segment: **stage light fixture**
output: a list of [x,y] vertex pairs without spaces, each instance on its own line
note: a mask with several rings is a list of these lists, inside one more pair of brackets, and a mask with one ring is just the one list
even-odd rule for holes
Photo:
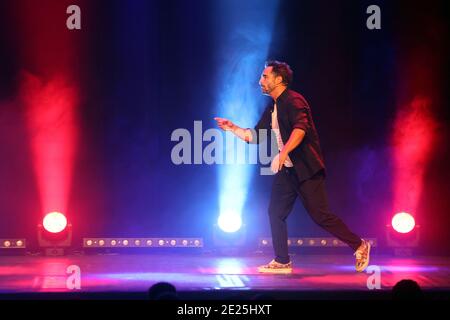
[[50,212],[43,217],[42,224],[38,224],[37,230],[38,242],[39,246],[45,249],[45,254],[53,256],[58,255],[64,255],[64,248],[70,247],[72,239],[72,225],[67,222],[67,218],[63,213],[57,212]]
[[53,212],[46,214],[43,220],[43,226],[45,230],[51,233],[58,233],[63,231],[67,226],[67,219],[62,213],[58,212]]
[[242,225],[242,220],[240,215],[236,214],[221,214],[218,219],[218,225],[222,231],[229,233],[237,232],[241,227]]
[[386,238],[387,246],[394,249],[394,255],[401,256],[408,256],[412,255],[413,248],[418,247],[420,239],[420,225],[416,225],[414,217],[409,213],[403,212],[399,212],[393,216],[391,221],[391,225],[386,225]]
[[405,212],[402,212],[395,214],[391,221],[393,229],[396,231],[400,233],[406,233],[410,232],[414,229],[415,225],[415,221],[414,217],[410,214]]
[[[233,232],[226,231],[223,226],[217,224],[213,226],[213,246],[217,248],[227,249],[235,249],[241,247],[245,245],[247,236],[246,231],[246,225],[238,226],[240,227]],[[232,229],[227,229],[230,230]]]

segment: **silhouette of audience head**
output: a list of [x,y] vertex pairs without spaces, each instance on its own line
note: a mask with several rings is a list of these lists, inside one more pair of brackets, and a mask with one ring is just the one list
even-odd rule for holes
[[423,293],[419,285],[416,281],[408,279],[404,279],[395,284],[395,285],[392,290],[392,298],[395,300],[419,300],[423,299]]
[[[392,290],[392,296],[393,300],[422,300],[424,297],[422,289],[416,281],[408,279],[403,279],[395,284]],[[176,290],[175,286],[167,282],[158,282],[150,287],[148,291],[148,296],[150,300],[178,300],[177,290]],[[258,293],[249,298],[252,300],[275,300],[274,296],[268,293]],[[240,300],[244,298],[243,296],[238,296],[236,295],[232,297],[235,300]]]
[[178,300],[177,292],[175,286],[167,282],[158,282],[150,287],[148,291],[148,295],[150,300]]

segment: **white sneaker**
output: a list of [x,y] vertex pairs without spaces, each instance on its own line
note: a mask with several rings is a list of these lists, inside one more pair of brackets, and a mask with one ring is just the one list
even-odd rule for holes
[[258,271],[261,273],[268,273],[285,274],[292,273],[292,262],[286,263],[288,264],[284,264],[274,261],[276,260],[272,260],[270,263],[258,267]]
[[355,252],[354,254],[356,258],[356,261],[355,268],[357,272],[361,272],[365,270],[369,264],[370,254],[370,250],[371,246],[369,242],[365,240],[362,240],[362,244],[360,246]]

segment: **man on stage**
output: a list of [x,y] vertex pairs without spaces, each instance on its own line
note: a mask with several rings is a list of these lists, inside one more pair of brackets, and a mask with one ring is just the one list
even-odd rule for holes
[[255,128],[256,136],[249,128],[242,128],[225,118],[215,118],[220,128],[231,132],[241,139],[249,143],[259,143],[258,135],[259,129],[273,130],[277,139],[277,143],[279,152],[272,161],[271,168],[276,173],[272,188],[270,202],[268,210],[275,258],[269,263],[258,268],[259,272],[268,273],[292,273],[292,264],[288,252],[288,240],[286,220],[291,211],[298,196],[299,196],[307,212],[317,224],[348,245],[354,252],[356,259],[355,269],[360,273],[369,265],[370,243],[351,232],[341,219],[329,210],[325,184],[325,167],[322,155],[317,132],[313,122],[310,108],[302,95],[288,88],[294,74],[287,63],[276,61],[268,61],[265,66],[259,82],[262,93],[269,96],[273,99],[273,103],[266,108]]

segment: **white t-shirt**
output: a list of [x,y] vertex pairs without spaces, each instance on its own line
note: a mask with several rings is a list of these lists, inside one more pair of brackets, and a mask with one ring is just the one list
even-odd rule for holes
[[[276,135],[277,143],[279,151],[283,150],[284,144],[282,140],[279,128],[278,120],[277,115],[277,106],[275,102],[274,106],[274,110],[272,113],[272,129]],[[293,164],[288,155],[285,161],[284,166],[289,167],[293,167]]]

